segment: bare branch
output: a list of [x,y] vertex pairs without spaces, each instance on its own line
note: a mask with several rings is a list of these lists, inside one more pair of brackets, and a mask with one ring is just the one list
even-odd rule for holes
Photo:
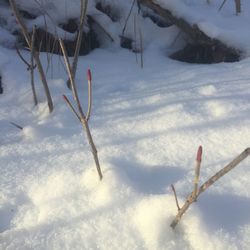
[[63,97],[65,101],[71,110],[76,116],[81,123],[81,118],[80,117],[71,103],[67,97],[68,96],[63,95]]
[[137,63],[138,63],[137,50],[137,16],[135,13],[134,18],[134,38],[135,44],[134,45],[135,49],[134,54],[135,52],[136,62]]
[[236,16],[237,15],[240,13],[241,13],[241,0],[235,0]]
[[39,56],[39,52],[35,51],[34,54],[34,58],[36,62],[39,74],[40,74],[40,76],[45,92],[45,96],[46,94],[49,109],[50,113],[53,111],[53,103],[50,93],[46,78]]
[[31,85],[33,97],[34,102],[35,106],[39,103],[38,102],[35,88],[34,79],[34,67],[35,69],[34,62],[34,57],[35,47],[34,45],[35,41],[36,29],[34,26],[33,28],[31,42],[30,60],[31,62],[30,70],[31,78]]
[[[81,13],[79,27],[77,37],[77,41],[75,50],[74,57],[72,65],[72,76],[74,80],[76,72],[77,67],[79,54],[82,40],[83,31],[84,23],[86,15],[87,10],[88,0],[81,0]],[[67,85],[69,88],[70,84],[70,80],[71,82],[70,78],[67,82]]]
[[136,1],[137,0],[134,0],[131,6],[130,10],[126,19],[125,22],[122,32],[122,36],[124,36],[124,33],[126,29],[127,24],[131,14]]
[[[100,180],[102,180],[103,177],[99,162],[98,153],[93,140],[92,135],[90,131],[88,121],[84,113],[81,105],[79,99],[77,91],[75,84],[75,80],[73,76],[71,67],[69,61],[69,59],[63,42],[60,38],[59,40],[61,48],[64,58],[69,78],[71,83],[72,91],[79,113],[78,118],[86,132],[87,137],[92,153]],[[91,102],[89,105],[89,114],[90,116],[91,106]],[[89,75],[89,80],[91,80],[91,75]],[[91,100],[91,96],[89,96],[89,101]],[[70,102],[66,102],[69,104],[70,106]],[[76,111],[72,111],[75,113],[76,115]],[[90,87],[89,90],[91,89]]]
[[18,55],[21,60],[26,64],[27,68],[27,70],[30,70],[31,66],[22,55],[18,47],[15,45],[15,48]]
[[250,148],[248,148],[243,151],[243,152],[227,165],[213,176],[200,187],[198,191],[197,196],[198,196],[203,192],[210,186],[230,171],[246,158],[250,155]]
[[76,88],[75,83],[74,77],[72,71],[66,49],[62,40],[63,39],[59,39],[59,41],[63,55],[67,70],[70,81],[73,94],[73,96],[76,102],[78,110],[79,110],[80,116],[84,121],[85,119],[85,115],[82,109],[81,105]]
[[189,207],[198,197],[201,193],[208,189],[208,187],[209,187],[223,176],[226,174],[235,167],[246,158],[250,155],[250,148],[248,148],[243,151],[243,152],[227,165],[213,176],[210,178],[198,189],[197,194],[198,195],[194,195],[193,192],[190,194],[186,200],[185,204],[182,206],[175,218],[172,222],[170,226],[174,229],[181,219],[181,218],[185,212],[186,212]]
[[23,127],[13,122],[10,122],[10,124],[21,130],[23,130]]
[[218,12],[219,10],[220,12],[223,7],[227,0],[224,0],[220,6],[218,10]]
[[194,184],[194,188],[193,195],[196,196],[197,196],[198,185],[199,181],[200,171],[202,156],[202,146],[199,146],[197,153],[196,162],[195,175]]
[[92,75],[90,70],[89,68],[87,73],[88,83],[88,109],[86,117],[87,122],[89,119],[91,114],[92,102]]
[[18,24],[19,24],[20,27],[26,41],[30,49],[31,45],[31,40],[29,34],[29,33],[25,24],[23,21],[23,20],[20,15],[19,10],[17,8],[15,0],[9,0],[11,8],[12,8],[12,12],[13,11]]
[[171,187],[175,197],[176,205],[179,212],[180,208],[177,196],[175,188],[173,184],[171,184]]
[[140,44],[140,48],[141,62],[141,68],[143,68],[143,40],[141,26],[139,26],[139,32]]
[[[36,62],[40,76],[44,89],[48,104],[49,110],[51,113],[53,110],[53,103],[49,89],[46,78],[39,56],[39,52],[35,51],[34,52],[34,58]],[[29,35],[28,30],[26,26],[21,17],[20,13],[17,8],[15,0],[11,0],[9,1],[13,12],[20,27],[24,37],[28,45],[30,50],[31,50],[31,39]]]

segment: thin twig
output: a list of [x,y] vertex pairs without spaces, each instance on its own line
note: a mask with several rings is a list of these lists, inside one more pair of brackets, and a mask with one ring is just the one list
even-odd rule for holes
[[88,121],[84,113],[81,105],[79,99],[77,91],[75,84],[75,81],[73,76],[71,67],[69,63],[69,59],[63,42],[60,38],[59,40],[61,48],[64,58],[67,70],[71,84],[72,90],[73,95],[76,102],[79,113],[78,115],[80,119],[80,121],[84,129],[85,129],[88,141],[91,148],[92,153],[95,163],[99,178],[101,181],[103,177],[99,161],[97,149],[96,149],[92,136],[89,126]]
[[241,14],[241,0],[235,0],[236,14],[237,16],[240,12]]
[[140,44],[140,48],[141,62],[141,67],[142,69],[144,65],[143,60],[143,40],[141,26],[139,26],[139,30]]
[[80,113],[80,118],[81,116],[84,120],[85,118],[85,116],[83,111],[81,105],[76,88],[75,83],[75,82],[71,66],[70,67],[69,57],[68,57],[66,49],[62,40],[63,39],[59,39],[59,41],[63,55],[65,61],[66,67],[70,81],[72,91],[75,102],[76,100],[77,107]]
[[34,60],[35,44],[34,46],[35,42],[36,28],[34,25],[32,32],[31,45],[30,57],[31,65],[30,69],[31,81],[31,86],[33,97],[35,107],[38,103],[36,92],[34,80],[34,68],[35,68],[34,64]]
[[[79,54],[82,40],[83,32],[84,23],[87,11],[88,1],[89,0],[81,0],[81,13],[79,27],[77,37],[76,47],[75,50],[74,57],[72,65],[72,76],[74,80],[75,76],[77,68]],[[67,85],[70,89],[70,80],[71,82],[70,78],[67,82]]]
[[182,206],[175,218],[172,222],[170,226],[174,229],[181,219],[183,215],[187,210],[192,203],[198,198],[198,196],[206,190],[214,183],[226,174],[235,167],[246,158],[250,155],[250,148],[248,148],[243,151],[243,152],[227,165],[210,178],[198,189],[196,197],[195,195],[194,197],[193,192],[190,194],[186,200],[185,204]]
[[63,95],[63,97],[65,101],[68,105],[69,107],[76,116],[81,123],[81,119],[77,112],[67,97],[68,96]]
[[173,184],[171,184],[172,191],[173,191],[176,203],[176,205],[179,212],[180,208],[177,196],[175,188]]
[[52,99],[48,85],[44,71],[39,56],[39,52],[35,51],[34,54],[34,58],[36,62],[38,71],[40,75],[41,81],[42,81],[45,93],[45,94],[47,98],[48,105],[50,113],[53,111],[53,103]]
[[199,146],[197,153],[196,162],[195,175],[194,182],[194,186],[193,195],[196,196],[197,196],[198,184],[199,182],[200,170],[202,158],[202,146]]
[[177,41],[181,34],[181,31],[179,31],[174,39],[171,44],[170,47],[173,47],[174,45]]
[[138,64],[137,47],[137,16],[135,13],[134,18],[134,38],[135,44],[134,45],[135,49],[134,54],[135,52],[136,62]]
[[126,29],[128,21],[132,12],[133,8],[135,4],[136,0],[134,0],[131,6],[130,10],[126,19],[125,22],[122,32],[122,36],[124,36],[124,33]]
[[92,75],[90,70],[89,68],[87,73],[88,85],[88,108],[86,118],[86,119],[88,122],[91,114],[92,104]]
[[10,122],[10,124],[21,130],[23,130],[23,127],[13,122]]
[[228,0],[224,0],[220,6],[218,10],[218,12],[221,11],[221,10],[226,2]]
[[27,68],[27,70],[30,70],[31,66],[22,55],[18,47],[15,45],[15,49],[20,59],[26,64]]
[[20,15],[19,10],[17,8],[15,0],[9,0],[10,5],[13,11],[18,24],[19,24],[20,27],[23,35],[24,35],[24,37],[30,49],[31,45],[31,40],[26,26],[23,20]]
[[[35,51],[34,52],[34,58],[36,62],[40,76],[44,89],[48,104],[49,110],[51,113],[53,110],[53,103],[52,99],[48,85],[41,62],[39,56],[39,52]],[[21,29],[23,35],[28,45],[30,50],[31,50],[31,39],[29,35],[28,30],[25,24],[22,19],[19,11],[17,8],[15,0],[9,0],[10,5],[17,21]]]

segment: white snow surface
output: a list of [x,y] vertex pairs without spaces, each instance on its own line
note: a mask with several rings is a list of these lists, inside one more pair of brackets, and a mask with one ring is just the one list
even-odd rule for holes
[[[63,67],[57,68],[59,58],[54,56],[54,72],[48,72],[49,84],[53,94],[55,109],[52,114],[48,113],[40,82],[36,80],[36,86],[39,90],[39,107],[33,107],[28,74],[25,67],[11,50],[1,49],[1,69],[3,80],[4,93],[0,97],[0,124],[1,128],[0,141],[1,145],[0,156],[1,173],[0,186],[0,249],[228,249],[248,249],[250,241],[250,207],[249,158],[204,193],[197,202],[190,207],[175,231],[170,228],[170,224],[177,211],[170,185],[174,182],[181,204],[192,190],[196,150],[199,145],[203,145],[204,151],[201,174],[202,183],[249,146],[250,138],[250,90],[250,59],[231,64],[203,65],[190,65],[170,60],[152,50],[145,53],[145,66],[143,70],[136,64],[134,55],[125,50],[106,50],[98,49],[81,59],[77,76],[77,82],[84,105],[86,105],[86,70],[91,67],[93,74],[93,112],[90,123],[94,139],[97,146],[104,178],[99,181],[85,135],[80,125],[63,101],[62,94],[66,94],[72,99],[70,91],[65,87],[66,77]],[[8,122],[14,122],[24,127],[21,131]]]
[[228,45],[243,51],[248,55],[250,54],[250,46],[248,41],[250,40],[250,29],[249,25],[250,21],[250,2],[247,0],[241,0],[241,4],[242,12],[236,15],[235,5],[235,1],[227,1],[219,12],[219,9],[223,1],[219,1],[211,0],[209,5],[206,0],[203,1],[199,0],[154,0],[154,2],[159,4],[164,7],[172,11],[171,12],[175,15],[186,20],[191,24],[196,24],[207,35],[212,38],[218,39],[222,41]]
[[[191,25],[196,24],[206,34],[212,38],[219,39],[229,46],[231,46],[243,52],[243,56],[250,56],[250,30],[249,26],[250,20],[250,2],[247,0],[241,0],[242,12],[236,15],[235,10],[235,1],[226,1],[222,9],[218,11],[222,1],[211,0],[209,5],[206,0],[154,0],[155,3],[167,8],[175,15],[188,21]],[[56,26],[64,20],[71,18],[78,18],[80,14],[80,0],[16,0],[17,4],[23,9],[35,13],[40,16],[29,24],[31,25],[35,24],[41,27],[46,26],[47,30],[52,33],[56,30],[59,37],[68,36],[67,39],[73,39],[73,35],[61,30]],[[133,0],[88,0],[87,14],[91,15],[97,21],[105,28],[112,37],[115,42],[119,43],[119,37],[125,24],[131,8]],[[142,29],[144,37],[146,37],[145,47],[148,43],[147,40],[153,41],[155,38],[155,33],[157,29],[152,29],[148,23],[139,18],[139,25]],[[99,11],[94,7],[100,2],[105,6],[111,5],[119,19],[117,22],[111,22],[110,18]],[[138,11],[136,3],[132,10],[131,18],[129,18],[125,32],[126,37],[133,38],[134,30],[134,17]],[[44,21],[46,18],[46,24]]]
[[[171,189],[171,183],[175,186],[181,206],[193,189],[194,172],[196,152],[199,145],[203,145],[203,155],[200,181],[200,185],[227,164],[250,145],[250,57],[235,63],[223,63],[211,65],[192,65],[167,59],[168,50],[160,39],[160,32],[156,28],[157,40],[151,41],[149,30],[145,37],[147,44],[144,53],[144,68],[140,68],[140,56],[136,59],[134,54],[127,50],[112,46],[94,50],[88,55],[80,58],[76,79],[81,101],[86,112],[87,104],[87,90],[86,71],[90,67],[93,77],[93,108],[89,124],[98,150],[104,180],[99,181],[93,158],[83,129],[62,98],[63,93],[73,102],[71,92],[66,86],[67,77],[61,57],[54,55],[50,58],[51,65],[46,72],[55,107],[53,113],[49,114],[42,86],[37,71],[35,75],[35,85],[38,93],[39,105],[34,108],[30,85],[29,73],[14,51],[0,47],[0,70],[4,91],[0,98],[0,249],[16,250],[39,249],[123,249],[144,249],[199,250],[250,249],[250,156],[238,166],[205,191],[184,215],[174,231],[170,228],[170,224],[177,212],[174,196]],[[244,13],[236,17],[228,2],[220,15],[240,23],[239,29],[245,25],[243,21],[249,8],[244,8]],[[172,27],[164,38],[169,44],[174,40],[177,31]],[[41,61],[47,70],[48,55],[41,53]],[[188,6],[199,1],[182,1]],[[22,130],[15,127],[10,122],[23,126]],[[22,51],[23,56],[29,60],[29,53]],[[215,30],[211,28],[214,36],[218,35]],[[176,10],[181,1],[176,1]],[[244,43],[246,38],[238,38]],[[249,6],[243,0],[243,6]]]

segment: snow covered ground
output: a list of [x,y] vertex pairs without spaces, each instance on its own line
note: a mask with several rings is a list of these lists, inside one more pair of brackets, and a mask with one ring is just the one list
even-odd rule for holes
[[[199,145],[203,145],[204,151],[201,174],[201,183],[207,179],[242,151],[249,146],[250,138],[250,58],[237,63],[208,65],[194,65],[173,61],[150,50],[145,53],[145,66],[142,70],[136,63],[134,55],[127,51],[114,49],[106,50],[98,49],[81,59],[77,76],[77,81],[83,104],[86,99],[86,70],[91,67],[93,74],[93,85],[94,105],[90,125],[98,149],[104,176],[103,182],[99,182],[93,160],[84,134],[79,123],[63,101],[62,93],[72,96],[64,84],[67,78],[62,66],[55,67],[61,63],[55,55],[53,72],[48,72],[49,84],[53,92],[55,110],[49,116],[44,96],[39,96],[40,103],[37,109],[33,107],[28,73],[13,51],[1,48],[1,69],[4,86],[4,94],[0,96],[0,124],[1,128],[0,141],[1,145],[0,156],[1,170],[0,191],[0,249],[249,249],[250,239],[250,176],[248,159],[205,192],[196,203],[192,205],[174,232],[169,226],[177,211],[170,185],[174,182],[179,198],[183,202],[192,189],[195,153]],[[24,127],[21,131],[8,122],[14,122]],[[37,79],[37,88],[41,85]]]
[[[208,189],[188,210],[174,231],[170,228],[170,224],[177,212],[174,196],[170,186],[174,183],[181,205],[193,189],[195,158],[198,146],[202,145],[204,150],[201,172],[201,184],[223,167],[250,145],[250,57],[235,63],[223,63],[211,65],[200,65],[183,63],[171,60],[166,56],[170,51],[162,45],[170,44],[178,32],[171,26],[163,40],[160,31],[155,41],[150,40],[150,32],[145,36],[144,69],[136,62],[135,53],[113,46],[97,49],[86,56],[80,58],[76,80],[83,106],[87,107],[87,89],[86,72],[89,67],[93,75],[93,108],[90,124],[91,129],[99,154],[100,162],[104,177],[100,183],[85,134],[77,120],[64,102],[61,94],[65,94],[72,100],[71,92],[66,87],[67,76],[61,59],[55,54],[52,58],[52,67],[48,68],[47,75],[55,106],[53,113],[49,114],[39,77],[36,71],[36,85],[40,105],[34,108],[30,87],[29,72],[13,50],[0,47],[0,71],[2,78],[4,93],[0,95],[0,249],[16,250],[39,249],[110,249],[114,250],[147,249],[153,250],[168,249],[174,250],[185,249],[211,250],[238,249],[250,249],[250,157]],[[247,15],[243,12],[241,17],[240,35],[247,31],[243,23]],[[42,54],[42,60],[46,70],[47,59],[46,54]],[[248,33],[238,39],[245,45]],[[10,121],[22,126],[22,131],[9,123]],[[224,14],[228,18],[226,12],[228,5],[225,5]],[[181,1],[192,4],[196,1]],[[28,54],[22,51],[25,57],[29,58]]]

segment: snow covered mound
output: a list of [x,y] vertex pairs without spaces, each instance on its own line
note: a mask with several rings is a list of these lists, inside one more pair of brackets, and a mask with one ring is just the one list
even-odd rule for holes
[[[167,51],[168,50],[174,51],[173,44],[176,44],[176,40],[183,44],[183,34],[178,36],[177,28],[173,33],[173,28],[166,28],[158,27],[152,21],[152,11],[146,8],[141,7],[141,13],[133,0],[126,1],[118,0],[88,0],[87,15],[92,17],[99,25],[95,26],[96,31],[99,35],[98,39],[102,47],[106,46],[112,42],[120,46],[120,35],[125,36],[132,40],[132,48],[138,51],[139,39],[139,29],[141,29],[143,36],[143,47],[147,48],[156,42]],[[237,15],[235,13],[235,5],[234,1],[227,1],[219,12],[221,1],[217,1],[211,0],[209,5],[207,1],[193,0],[155,0],[154,2],[170,10],[175,15],[188,21],[191,25],[195,24],[206,34],[210,37],[218,39],[230,47],[235,48],[243,52],[245,57],[250,55],[250,46],[248,41],[250,40],[249,24],[250,20],[250,3],[246,0],[241,0],[242,12]],[[36,18],[27,22],[30,31],[33,25],[45,28],[52,34],[56,33],[59,37],[73,40],[76,35],[59,28],[58,24],[65,23],[65,20],[74,19],[78,19],[80,15],[80,0],[48,0],[44,1],[30,0],[16,0],[20,9],[36,15]],[[6,45],[7,41],[12,41],[8,46],[15,41],[11,34],[6,34],[0,43]],[[13,25],[13,18],[8,18],[8,25],[7,30],[11,30],[10,25]],[[5,6],[0,13],[0,18],[2,15],[6,19],[4,12],[10,12]],[[85,30],[89,29],[86,24]],[[172,41],[169,37],[173,37]]]
[[211,0],[209,5],[206,1],[194,0],[156,0],[153,2],[160,4],[161,6],[171,10],[172,13],[178,17],[183,18],[191,24],[195,24],[206,34],[211,38],[215,38],[223,42],[229,46],[239,49],[243,51],[248,55],[250,54],[250,45],[248,41],[250,40],[249,24],[250,22],[250,2],[247,0],[241,0],[241,6],[243,12],[236,15],[235,5],[235,1],[226,1],[221,10],[220,11],[220,7],[223,1],[219,1]]

